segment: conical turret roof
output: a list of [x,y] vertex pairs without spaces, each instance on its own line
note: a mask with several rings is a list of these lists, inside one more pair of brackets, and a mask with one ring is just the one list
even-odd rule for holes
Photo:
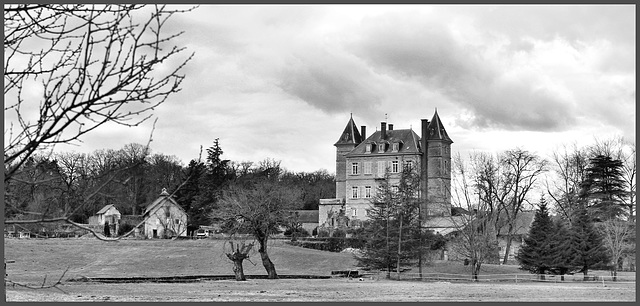
[[427,140],[440,140],[447,141],[453,143],[452,139],[448,135],[440,119],[436,109],[433,117],[428,127],[428,132],[429,134]]
[[351,115],[350,119],[345,128],[339,139],[334,145],[347,144],[354,144],[356,145],[362,142],[362,138],[360,133],[357,128],[357,127]]

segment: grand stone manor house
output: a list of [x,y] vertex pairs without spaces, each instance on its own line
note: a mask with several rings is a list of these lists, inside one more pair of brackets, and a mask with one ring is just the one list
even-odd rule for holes
[[422,198],[421,211],[424,220],[443,219],[451,216],[451,200],[450,196],[451,176],[451,146],[453,142],[445,130],[436,110],[431,121],[422,118],[420,135],[412,129],[394,129],[393,123],[381,122],[380,129],[368,136],[364,125],[359,130],[351,116],[342,134],[335,144],[336,150],[336,199],[321,199],[319,204],[319,229],[331,231],[336,228],[357,227],[362,221],[367,219],[367,210],[371,205],[379,183],[386,178],[391,186],[398,183],[404,166],[409,166],[420,171],[421,179],[420,197]]

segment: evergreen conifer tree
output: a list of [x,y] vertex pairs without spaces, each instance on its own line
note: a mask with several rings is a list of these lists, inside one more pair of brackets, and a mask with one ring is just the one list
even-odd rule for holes
[[581,197],[588,202],[589,212],[594,219],[603,221],[623,217],[628,213],[623,200],[629,194],[625,191],[622,171],[623,163],[619,160],[615,160],[608,156],[600,155],[590,158],[590,164],[587,170],[586,178],[582,185]]
[[545,272],[549,270],[551,261],[550,244],[553,227],[553,224],[548,212],[546,201],[542,198],[531,227],[527,236],[524,240],[524,244],[520,249],[516,258],[520,264],[520,268],[536,274],[540,274],[541,279],[544,279]]
[[411,169],[404,169],[397,185],[391,183],[388,177],[379,185],[371,206],[367,211],[368,219],[364,224],[364,230],[362,234],[367,241],[360,255],[356,257],[360,265],[369,268],[387,270],[387,278],[390,278],[390,269],[400,270],[398,266],[408,264],[417,257],[420,248],[429,248],[431,244],[427,242],[420,246],[420,239],[429,242],[433,241],[432,233],[428,232],[423,233],[420,226],[418,215],[419,200],[417,190],[419,186],[419,175]]
[[553,228],[549,243],[549,248],[550,262],[549,260],[550,271],[557,275],[561,275],[561,280],[564,280],[564,275],[572,269],[571,259],[572,259],[571,237],[568,225],[564,219],[558,219],[553,222]]
[[577,210],[573,219],[570,231],[570,241],[568,254],[569,263],[579,271],[583,272],[586,281],[589,269],[601,267],[604,268],[609,261],[608,253],[603,243],[599,233],[592,224],[592,220],[585,207]]

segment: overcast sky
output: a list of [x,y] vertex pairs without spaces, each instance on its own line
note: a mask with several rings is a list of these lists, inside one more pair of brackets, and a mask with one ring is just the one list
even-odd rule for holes
[[[186,75],[181,92],[170,97],[155,113],[158,119],[151,146],[154,152],[178,156],[185,164],[198,157],[200,146],[209,147],[218,137],[226,159],[257,162],[268,157],[282,161],[282,166],[293,171],[335,170],[335,144],[352,113],[357,126],[365,125],[370,136],[386,118],[397,129],[412,128],[419,133],[421,118],[431,119],[436,108],[453,142],[452,151],[465,154],[473,150],[496,152],[517,147],[533,151],[545,156],[562,144],[588,144],[599,138],[622,136],[635,141],[635,6],[542,6],[390,5],[256,6],[204,5],[192,12],[174,16],[171,29],[187,31],[176,41],[196,54],[184,71]],[[135,128],[112,127],[99,129],[73,150],[90,152],[100,148],[118,149],[130,142],[145,143],[151,129],[151,121]]]

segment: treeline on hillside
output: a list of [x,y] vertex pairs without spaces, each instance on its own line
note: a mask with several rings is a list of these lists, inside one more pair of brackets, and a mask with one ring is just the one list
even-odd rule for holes
[[140,144],[128,144],[119,150],[101,149],[89,154],[73,152],[33,155],[16,171],[11,180],[5,182],[5,220],[41,220],[68,216],[73,222],[84,223],[105,205],[112,204],[124,215],[138,215],[144,213],[144,208],[158,197],[162,189],[166,189],[187,212],[192,226],[210,224],[210,211],[216,208],[223,191],[229,183],[242,177],[247,178],[258,173],[278,176],[283,185],[301,191],[295,209],[317,209],[319,199],[335,197],[335,178],[325,170],[310,172],[291,172],[281,167],[281,162],[271,159],[255,162],[222,160],[222,149],[217,138],[211,147],[206,150],[206,157],[191,160],[186,167],[177,157],[158,153],[152,153],[148,147]]

